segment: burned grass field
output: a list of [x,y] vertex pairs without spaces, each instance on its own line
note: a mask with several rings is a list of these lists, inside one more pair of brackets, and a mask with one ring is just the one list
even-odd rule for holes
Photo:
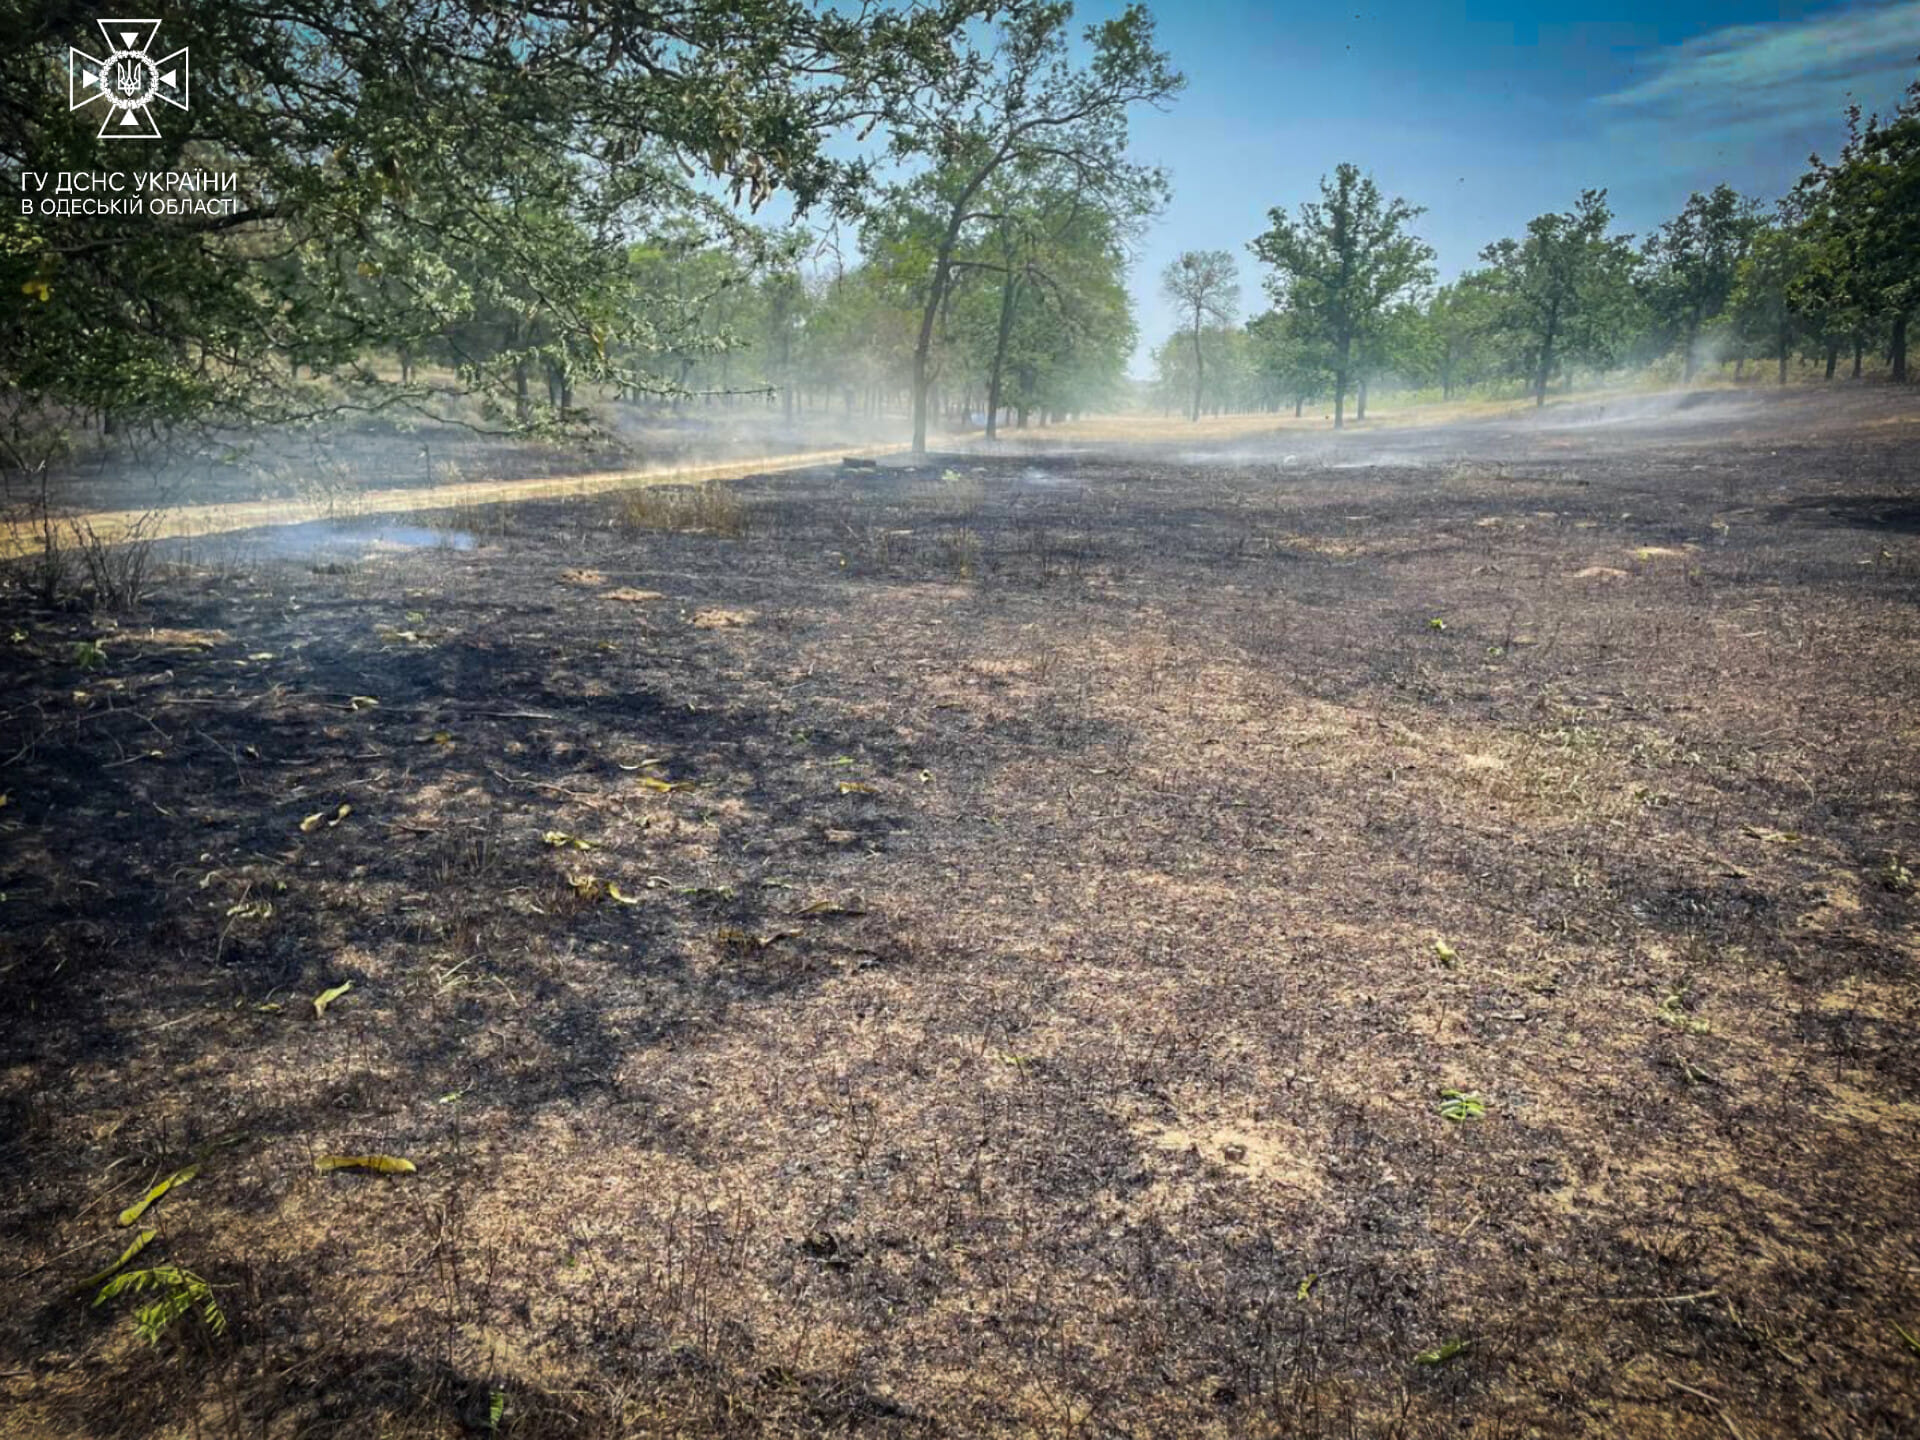
[[[1644,426],[1504,422],[1344,437],[948,460],[418,516],[415,528],[282,532],[184,556],[139,614],[115,625],[11,601],[4,667],[0,1433],[22,1436],[524,1434],[1895,1436],[1920,1428],[1919,900],[1920,501],[1909,412],[1820,401],[1699,407]],[[321,1165],[364,1156],[407,1159],[411,1174]]]

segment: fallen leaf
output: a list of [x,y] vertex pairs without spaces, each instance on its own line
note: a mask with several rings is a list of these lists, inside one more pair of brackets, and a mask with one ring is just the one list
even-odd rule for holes
[[828,899],[817,900],[809,903],[792,912],[795,916],[850,915],[862,915],[867,913],[864,903],[859,897],[850,897],[844,902]]
[[792,938],[796,932],[776,931],[763,935],[735,927],[724,927],[715,933],[715,941],[726,948],[763,950],[785,939]]
[[374,697],[363,695],[353,695],[349,701],[349,709],[355,712],[378,707],[379,701]]
[[1415,1363],[1426,1366],[1438,1366],[1464,1353],[1469,1347],[1472,1341],[1464,1339],[1448,1340],[1441,1345],[1422,1352],[1415,1356]]
[[155,1203],[167,1194],[171,1189],[192,1179],[200,1172],[199,1164],[193,1164],[176,1171],[155,1185],[139,1200],[122,1211],[118,1217],[118,1224],[123,1227],[132,1225]]
[[843,795],[876,793],[874,787],[866,783],[849,781],[840,781],[837,786],[838,792]]
[[329,829],[335,827],[352,813],[352,805],[343,803],[330,815],[324,811],[314,813],[304,818],[299,825],[301,833],[312,833],[324,823]]
[[155,1238],[157,1232],[151,1229],[142,1231],[139,1235],[114,1262],[100,1271],[80,1281],[73,1287],[75,1291],[84,1291],[103,1284],[132,1260]]
[[637,905],[641,902],[640,897],[624,894],[616,882],[609,882],[606,887],[606,894],[613,900],[624,905]]
[[351,980],[325,990],[312,1000],[316,1018],[321,1018],[329,1006],[354,988]]
[[327,1155],[317,1158],[314,1163],[316,1171],[324,1173],[345,1169],[362,1169],[384,1174],[409,1174],[417,1172],[415,1164],[408,1159],[380,1154],[363,1154],[359,1155]]

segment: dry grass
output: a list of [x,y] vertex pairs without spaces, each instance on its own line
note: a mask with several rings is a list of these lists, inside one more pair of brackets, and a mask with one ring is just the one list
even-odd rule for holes
[[[728,487],[747,520],[724,546],[691,512],[628,529],[622,499],[531,506],[479,550],[372,552],[341,574],[288,564],[209,589],[169,580],[145,629],[77,675],[73,618],[22,609],[1,659],[21,751],[2,776],[8,927],[0,941],[0,1088],[7,1175],[0,1267],[27,1295],[0,1320],[0,1429],[24,1435],[744,1435],[1645,1436],[1905,1435],[1915,1428],[1916,1230],[1915,895],[1920,525],[1902,450],[1684,433],[1565,456],[1490,445],[1472,466],[1198,466],[1145,454],[853,475],[832,468]],[[208,1279],[232,1328],[148,1349],[70,1288],[125,1248],[114,1211],[196,1158],[201,1172],[155,1206],[153,1255]],[[405,1155],[413,1175],[317,1173],[326,1153]],[[1447,1118],[1445,1089],[1482,1097],[1478,1118]]]
[[748,532],[748,511],[736,492],[722,481],[693,486],[663,485],[630,491],[619,498],[616,511],[617,523],[627,531],[655,531],[702,534],[738,539]]

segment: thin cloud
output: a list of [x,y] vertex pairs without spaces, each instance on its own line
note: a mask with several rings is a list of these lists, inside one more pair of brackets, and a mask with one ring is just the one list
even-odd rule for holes
[[1840,10],[1805,21],[1728,27],[1696,38],[1656,56],[1650,71],[1625,88],[1596,98],[1622,139],[1628,132],[1647,139],[1660,132],[1688,132],[1696,144],[1714,135],[1722,144],[1748,145],[1765,136],[1803,129],[1811,122],[1836,122],[1851,97],[1869,107],[1895,99],[1913,72],[1915,54],[1920,51],[1920,0],[1894,0],[1890,3]]

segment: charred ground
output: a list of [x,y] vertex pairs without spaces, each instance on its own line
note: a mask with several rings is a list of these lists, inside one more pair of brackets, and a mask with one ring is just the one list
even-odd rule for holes
[[[744,481],[713,505],[614,497],[420,516],[449,543],[398,547],[352,530],[197,547],[139,616],[116,627],[12,600],[5,648],[0,1210],[0,1433],[30,1435],[529,1433],[1890,1435],[1920,1427],[1920,1065],[1914,873],[1920,870],[1920,505],[1911,407],[1815,398],[1348,436],[1239,442],[1226,452],[1084,450]],[[126,1246],[114,1212],[192,1162],[202,1168],[149,1211],[146,1256],[205,1277],[230,1324],[223,1339],[186,1319],[156,1348],[76,1285]],[[315,1173],[329,1152],[407,1156],[411,1176]],[[1443,1089],[1478,1097],[1478,1118],[1443,1116]]]

